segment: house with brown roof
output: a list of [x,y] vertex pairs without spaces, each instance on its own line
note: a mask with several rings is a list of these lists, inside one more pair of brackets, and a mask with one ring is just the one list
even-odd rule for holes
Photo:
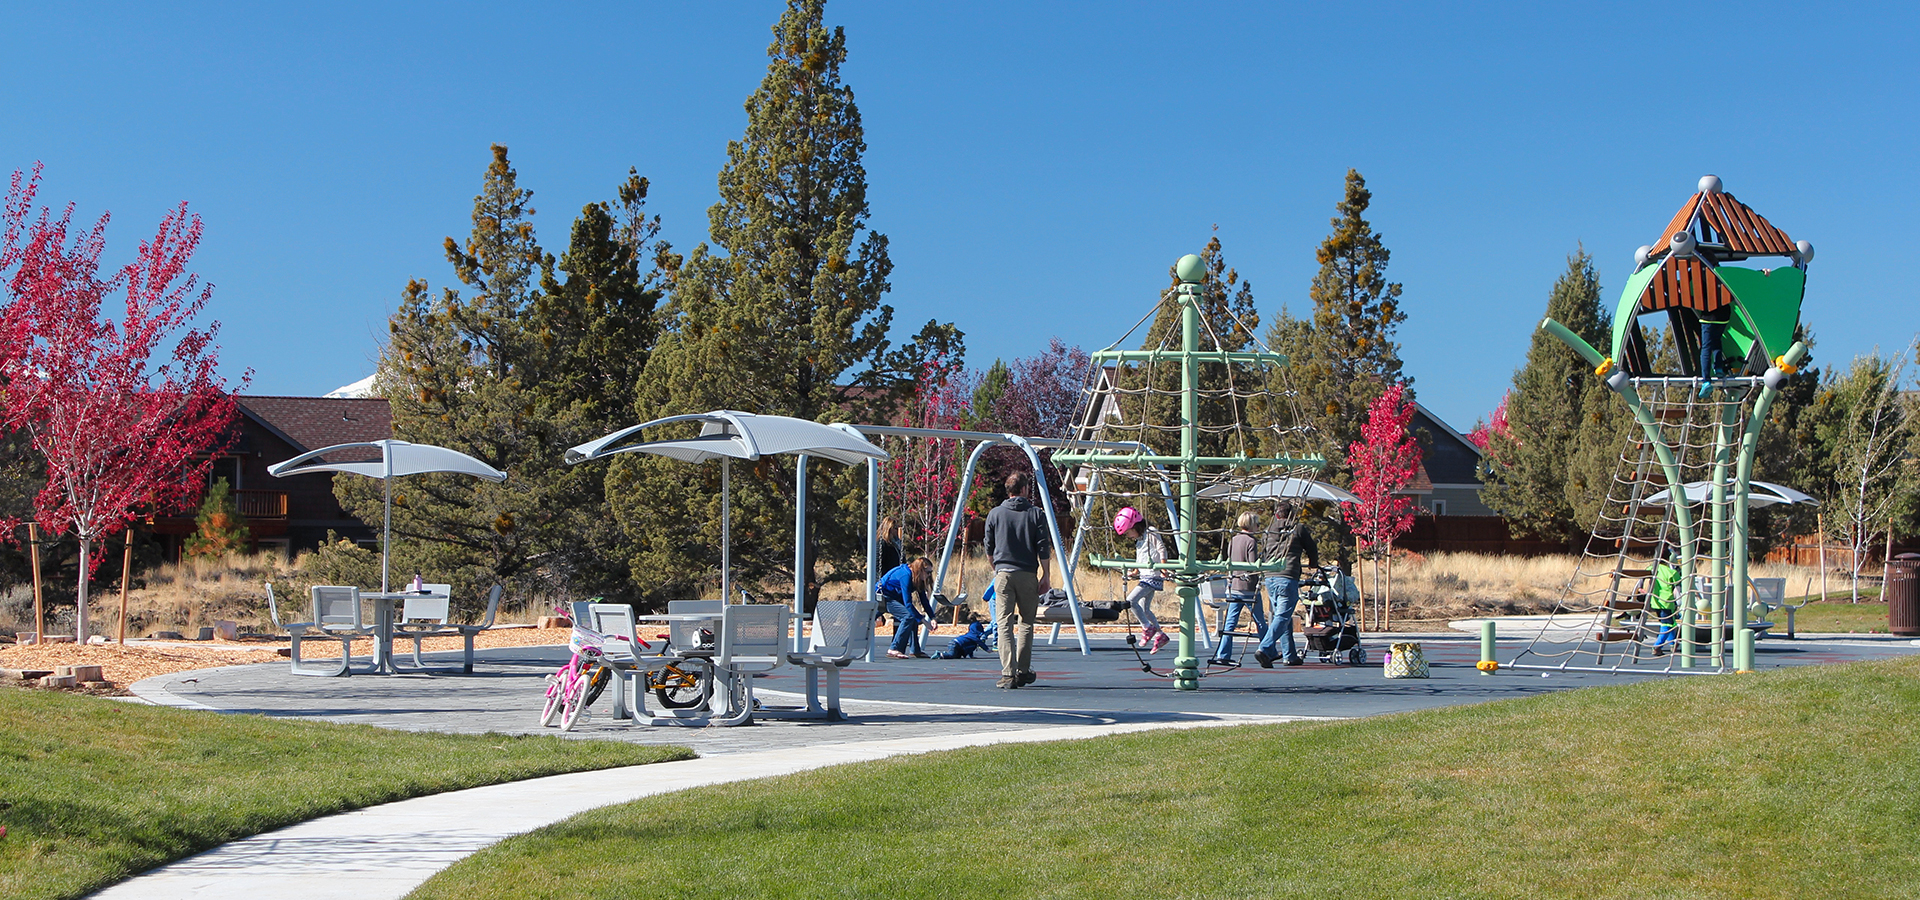
[[[209,479],[228,479],[256,548],[289,553],[317,548],[328,532],[369,545],[377,540],[374,530],[344,510],[333,494],[331,474],[317,473],[278,479],[267,472],[269,466],[314,449],[337,444],[385,439],[392,436],[390,409],[385,398],[239,396],[235,439],[227,451],[214,460]],[[181,544],[195,526],[192,512],[156,519],[152,528],[167,558],[178,558]]]

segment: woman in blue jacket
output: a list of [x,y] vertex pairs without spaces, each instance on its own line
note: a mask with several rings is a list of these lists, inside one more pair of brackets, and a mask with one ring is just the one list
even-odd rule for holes
[[[887,656],[894,659],[927,658],[920,644],[920,626],[924,620],[932,617],[932,608],[928,597],[932,580],[932,565],[926,557],[919,557],[909,563],[900,565],[889,571],[881,578],[877,586],[879,598],[895,622],[895,634]],[[923,609],[926,614],[925,618],[920,614]]]

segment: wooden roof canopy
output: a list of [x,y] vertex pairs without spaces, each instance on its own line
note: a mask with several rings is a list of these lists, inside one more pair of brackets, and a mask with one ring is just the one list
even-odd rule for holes
[[[1794,241],[1781,229],[1722,189],[1718,176],[1701,177],[1698,191],[1677,211],[1655,244],[1641,248],[1614,320],[1614,359],[1636,375],[1649,374],[1637,315],[1665,311],[1671,315],[1674,333],[1685,347],[1701,313],[1716,313],[1733,306],[1724,352],[1733,358],[1748,358],[1754,367],[1785,351],[1797,324],[1806,266],[1813,254],[1810,243]],[[1726,264],[1766,256],[1784,257],[1787,265],[1771,270]]]

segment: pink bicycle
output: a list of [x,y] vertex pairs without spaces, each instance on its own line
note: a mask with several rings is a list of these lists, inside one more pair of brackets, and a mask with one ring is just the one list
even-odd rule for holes
[[[614,669],[605,660],[604,643],[609,639],[625,642],[630,639],[622,635],[604,635],[575,624],[569,644],[572,655],[567,663],[547,678],[548,686],[540,721],[544,727],[558,725],[563,733],[570,730],[586,708],[599,697],[614,677]],[[651,691],[663,707],[670,709],[693,708],[707,703],[714,683],[709,673],[691,665],[684,667],[672,662],[646,670],[643,690]],[[615,654],[619,656],[637,656],[639,650],[651,649],[652,645],[644,639],[635,637],[638,645],[631,654]]]
[[[613,669],[604,662],[604,642],[608,637],[575,624],[569,646],[572,654],[568,662],[547,678],[548,684],[545,701],[540,720],[542,726],[550,727],[557,724],[562,732],[570,731],[588,706],[599,697],[613,677]],[[642,639],[641,648],[649,646]],[[618,640],[627,640],[623,637],[613,636]]]

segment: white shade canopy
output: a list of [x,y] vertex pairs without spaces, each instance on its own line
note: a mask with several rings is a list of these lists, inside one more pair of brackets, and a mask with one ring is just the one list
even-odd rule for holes
[[[566,450],[565,459],[570,465],[625,453],[644,453],[695,463],[718,459],[722,462],[721,597],[725,603],[731,592],[730,563],[731,527],[730,492],[730,462],[734,459],[753,461],[766,456],[787,454],[823,458],[849,465],[890,458],[888,453],[866,440],[850,425],[830,425],[786,416],[762,415],[730,410],[719,410],[707,413],[670,416],[626,428]],[[641,435],[648,429],[688,422],[702,423],[698,437],[644,441]],[[795,538],[797,560],[804,558],[806,497],[804,464],[795,471],[799,492]],[[795,561],[795,614],[802,613],[804,565]]]
[[[567,450],[566,459],[569,464],[631,452],[654,454],[688,462],[701,462],[722,458],[756,460],[767,455],[800,454],[828,459],[847,465],[862,463],[869,458],[887,460],[890,455],[858,435],[827,424],[784,416],[764,415],[728,410],[672,416],[629,427]],[[702,422],[701,432],[697,437],[646,442],[639,439],[645,430],[678,423]]]
[[[390,586],[390,545],[391,541],[392,477],[431,473],[465,474],[495,483],[505,482],[507,474],[470,455],[444,447],[389,439],[335,445],[308,452],[269,467],[268,472],[278,478],[325,472],[343,472],[384,480],[381,589],[384,593]],[[370,449],[379,451],[380,458],[373,460],[326,462],[324,456],[357,449]]]
[[[382,440],[334,445],[309,452],[269,467],[269,473],[281,478],[316,472],[345,472],[375,478],[444,472],[470,475],[498,483],[508,478],[505,473],[470,455],[444,447],[393,440]],[[327,462],[322,457],[358,448],[376,449],[381,455],[380,459],[343,462]]]
[[[1778,504],[1800,504],[1819,505],[1819,501],[1812,496],[1791,488],[1769,482],[1753,481],[1749,483],[1749,506],[1760,507]],[[1685,502],[1690,505],[1703,502],[1710,498],[1712,484],[1704,480],[1684,484]],[[1657,506],[1668,505],[1670,490],[1663,490],[1646,498],[1645,503]]]
[[1234,490],[1232,485],[1222,484],[1203,489],[1198,494],[1201,498],[1231,502],[1250,502],[1286,498],[1330,501],[1340,503],[1361,503],[1357,496],[1334,485],[1308,478],[1284,477],[1259,483],[1243,490]]

